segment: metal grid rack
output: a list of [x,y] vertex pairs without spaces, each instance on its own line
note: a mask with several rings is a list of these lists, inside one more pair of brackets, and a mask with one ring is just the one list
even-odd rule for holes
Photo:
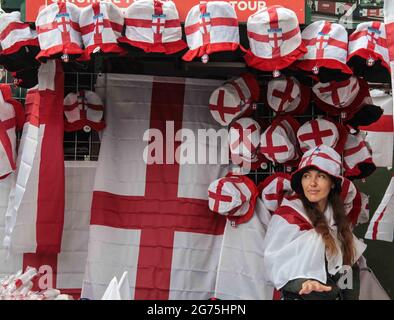
[[[82,130],[74,132],[64,132],[64,159],[67,161],[97,161],[100,148],[100,134],[93,130],[86,132]],[[71,92],[77,92],[82,89],[94,91],[96,79],[100,73],[90,72],[65,72],[65,86],[64,90],[66,95]],[[269,162],[266,168],[251,171],[248,175],[257,185],[268,176],[276,172],[291,172],[293,168],[282,165],[274,164]],[[301,124],[309,120],[318,118],[327,114],[315,107],[313,101],[304,115],[293,116]],[[271,121],[275,116],[275,112],[264,106],[263,102],[259,102],[253,116],[256,120]],[[28,90],[12,85],[13,97],[23,103],[24,103],[26,92]],[[261,88],[264,88],[265,84],[271,79],[271,75],[256,74]],[[371,88],[381,88],[387,92],[391,92],[390,84],[371,84]],[[6,83],[13,84],[13,79],[11,75],[7,73],[1,82]],[[308,85],[312,86],[313,83],[311,79]],[[339,116],[336,120],[342,122]]]

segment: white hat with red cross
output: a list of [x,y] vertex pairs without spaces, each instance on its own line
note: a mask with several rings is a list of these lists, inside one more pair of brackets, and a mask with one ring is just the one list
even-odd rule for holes
[[85,58],[89,59],[91,54],[100,52],[107,53],[121,53],[125,52],[118,44],[117,40],[122,34],[124,19],[123,15],[119,7],[110,2],[97,2],[81,9],[79,21],[80,29],[85,49]]
[[309,105],[311,92],[310,88],[303,85],[294,77],[282,77],[280,78],[275,78],[268,82],[266,93],[264,96],[265,104],[278,114],[291,114],[289,115],[303,114]]
[[241,116],[252,109],[254,102],[258,101],[260,93],[259,85],[255,77],[252,74],[246,73],[240,77],[230,81],[228,81],[221,86],[214,90],[210,97],[209,104],[210,111],[214,119],[223,126],[227,126],[235,119]]
[[278,172],[271,175],[266,178],[259,184],[258,189],[261,194],[261,198],[265,206],[271,213],[276,211],[276,209],[280,206],[283,199],[285,195],[292,193],[291,184],[291,175],[286,173]]
[[323,144],[330,147],[334,149],[339,153],[342,153],[346,140],[347,134],[347,130],[345,126],[337,122],[322,118],[320,119],[316,119],[310,120],[304,123],[299,129],[297,133],[297,136],[300,146],[302,152],[305,152],[310,149]]
[[342,178],[341,173],[342,162],[341,161],[341,156],[332,148],[328,146],[324,145],[320,145],[310,149],[306,152],[303,155],[296,171],[293,172],[291,176],[291,184],[292,188],[296,193],[301,194],[302,192],[302,186],[301,182],[302,176],[304,172],[307,168],[313,168],[318,170],[324,172],[332,177],[334,181],[336,187],[339,192],[341,191]]
[[71,92],[65,97],[64,102],[65,127],[65,131],[77,131],[82,129],[89,130],[89,128],[99,131],[105,128],[104,113],[104,107],[101,98],[95,92],[87,90],[81,90],[77,93]]
[[0,84],[0,157],[0,179],[3,179],[16,169],[16,130],[21,129],[24,123],[24,110],[21,104],[17,101],[13,99],[10,86],[6,84]]
[[41,10],[38,15],[36,21],[36,29],[38,34],[38,38],[41,50],[37,57],[40,61],[45,62],[46,60],[61,57],[66,62],[78,58],[83,54],[82,46],[82,41],[79,24],[80,8],[77,6],[69,2],[57,2],[49,5]]
[[358,57],[365,60],[365,66],[371,67],[378,61],[380,61],[381,65],[390,71],[390,61],[386,36],[386,32],[385,23],[378,21],[369,21],[358,24],[355,31],[349,36],[348,57],[348,61],[351,66],[352,64],[352,58]]
[[305,54],[306,50],[302,43],[301,34],[298,19],[296,13],[289,9],[284,7],[275,5],[264,8],[253,14],[248,18],[247,25],[247,31],[250,48],[244,57],[247,64],[251,67],[265,71],[270,71],[281,70],[289,66],[295,61]]
[[223,1],[201,1],[200,4],[193,6],[188,13],[185,22],[185,32],[189,51],[183,56],[183,60],[190,61],[197,57],[201,57],[203,62],[207,62],[210,54],[217,52],[230,51],[235,51],[240,47],[239,30],[237,15],[235,10],[229,2]]
[[2,56],[7,55],[5,56],[11,55],[19,51],[22,47],[27,46],[32,46],[37,47],[39,46],[38,42],[37,35],[30,27],[28,23],[21,22],[21,13],[17,11],[14,11],[10,13],[5,13],[1,14],[0,23],[0,36],[1,54]]
[[134,1],[127,9],[125,13],[125,35],[119,39],[120,43],[140,48],[146,52],[156,52],[168,54],[179,52],[187,47],[186,43],[182,39],[182,31],[177,8],[173,1],[149,0],[141,0],[139,1]]
[[209,209],[214,212],[225,216],[230,220],[235,222],[238,224],[246,222],[253,216],[255,206],[258,195],[258,191],[256,186],[252,180],[245,176],[233,175],[228,175],[228,176],[215,180],[209,185],[208,192],[208,201]]
[[259,150],[266,158],[275,163],[286,164],[291,166],[298,164],[298,160],[300,155],[296,135],[296,133],[299,128],[299,124],[295,119],[288,115],[275,118],[272,123],[262,134],[260,140],[260,148]]
[[307,53],[297,62],[297,67],[305,71],[312,72],[315,74],[319,74],[320,68],[335,69],[345,74],[352,75],[352,70],[347,65],[348,35],[346,29],[341,25],[336,23],[332,23],[328,21],[316,21],[306,27],[302,32],[302,40],[307,49]]
[[344,176],[350,179],[358,179],[365,178],[372,174],[375,171],[376,167],[373,160],[370,148],[360,133],[358,134],[352,134],[348,133],[347,138],[343,153],[344,157],[344,170],[345,168]]
[[235,120],[231,125],[229,131],[230,152],[235,155],[244,156],[251,159],[256,152],[260,143],[261,128],[259,124],[254,119],[245,117]]
[[330,115],[335,116],[341,115],[345,119],[349,119],[358,111],[362,108],[365,103],[369,101],[369,92],[368,85],[365,80],[352,76],[348,79],[340,82],[333,81],[324,83],[319,82],[313,86],[312,90],[316,104],[320,109],[326,112]]

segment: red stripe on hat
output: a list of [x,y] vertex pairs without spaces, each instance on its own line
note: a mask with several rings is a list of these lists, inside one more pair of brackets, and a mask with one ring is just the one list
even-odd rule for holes
[[0,41],[3,41],[11,32],[15,30],[19,30],[29,28],[29,24],[28,26],[26,23],[18,22],[12,22],[7,25],[7,26],[0,34]]
[[[131,18],[125,18],[125,23],[127,27],[152,28],[152,20],[139,19]],[[166,18],[164,26],[166,28],[175,28],[180,27],[180,21],[179,19],[175,19],[167,20]]]
[[[218,17],[216,18],[212,18],[210,19],[210,23],[211,27],[225,26],[234,27],[238,27],[238,23],[237,19],[233,18]],[[185,26],[185,33],[187,36],[199,31],[200,26],[199,22],[188,26]]]
[[342,185],[341,188],[341,198],[344,202],[346,198],[349,191],[350,185],[350,180],[346,179],[343,179]]
[[248,128],[243,128],[238,122],[234,122],[236,123],[233,123],[232,128],[238,131],[239,137],[231,146],[234,149],[239,146],[242,142],[247,149],[248,149],[250,153],[253,153],[252,146],[252,142],[247,137],[247,135],[244,136],[245,130],[247,134],[251,134],[256,131],[257,131],[257,127],[255,124],[251,124]]
[[294,86],[294,81],[288,78],[286,78],[286,85],[285,90],[284,92],[277,90],[279,89],[274,89],[272,92],[272,96],[273,96],[280,99],[281,101],[277,111],[278,113],[283,111],[284,107],[284,104],[287,102],[291,103],[295,99],[291,97],[291,94],[293,90]]
[[[353,33],[349,38],[349,41],[354,41],[366,36],[369,34],[368,30],[364,30],[362,31]],[[375,37],[376,44],[377,44],[382,47],[387,48],[387,45],[386,38],[378,37],[376,39]]]
[[212,104],[208,104],[211,111],[216,111],[219,113],[221,120],[225,122],[224,114],[235,114],[241,111],[240,106],[234,107],[236,108],[230,107],[225,107],[224,105],[224,101],[225,91],[221,88],[218,93],[217,105]]
[[[274,161],[275,161],[275,153],[283,153],[288,151],[289,150],[287,146],[286,145],[278,146],[274,146],[273,144],[273,140],[272,135],[276,127],[271,125],[266,134],[266,140],[267,146],[265,147],[260,147],[260,149],[261,153],[265,153],[266,154]],[[286,131],[281,125],[277,125],[281,127]]]
[[[103,19],[103,27],[106,28],[111,28],[115,31],[121,33],[123,28],[123,26],[115,22],[111,21],[108,19]],[[86,35],[94,31],[96,26],[94,25],[96,24],[92,23],[90,24],[85,26],[81,26],[80,29],[82,35]]]
[[165,28],[165,21],[161,21],[161,17],[163,14],[163,10],[162,5],[164,4],[160,1],[154,1],[154,14],[156,17],[155,21],[153,21],[153,16],[152,19],[152,27],[156,27],[152,30],[154,30],[153,37],[154,35],[154,43],[162,43],[162,36],[161,27]]
[[347,157],[355,154],[361,150],[365,147],[365,145],[364,141],[360,141],[360,143],[355,147],[347,149],[344,150],[344,156]]
[[[269,42],[269,38],[270,39],[268,35],[264,35],[260,34],[250,31],[247,32],[249,38],[254,40],[258,42]],[[290,31],[283,33],[282,32],[281,39],[284,40],[288,40],[292,38],[299,33],[299,30],[297,28]]]
[[203,40],[203,44],[205,45],[210,43],[210,33],[207,27],[212,25],[211,20],[210,18],[207,22],[204,16],[207,12],[207,3],[205,2],[201,2],[199,6],[200,10],[200,15],[199,26],[199,30],[203,29],[202,36]]
[[[278,34],[274,32],[274,38],[270,37],[270,33],[268,34],[270,43],[273,41],[274,45],[272,49],[272,58],[276,58],[280,56],[280,45],[278,44],[278,40],[283,40],[282,36],[281,34],[278,38]],[[270,28],[273,29],[279,29],[279,20],[278,16],[277,9],[278,8],[274,7],[268,10],[270,21]]]
[[211,191],[209,191],[209,197],[215,200],[214,204],[213,211],[217,212],[219,208],[220,202],[221,201],[229,203],[231,203],[233,197],[229,196],[222,195],[222,189],[227,180],[223,179],[221,180],[220,180],[217,186],[217,191],[216,193]]
[[383,217],[387,208],[386,206],[383,211],[380,214],[378,218],[375,222],[373,228],[372,239],[375,240],[377,239],[378,228],[379,224]]
[[318,121],[313,119],[310,123],[312,131],[311,133],[306,133],[299,136],[299,140],[303,142],[305,141],[314,140],[316,146],[323,144],[323,139],[321,138],[328,137],[334,134],[334,132],[330,129],[324,130],[320,130]]
[[[338,90],[339,88],[343,88],[349,85],[350,83],[350,79],[346,80],[341,82],[331,81],[327,87],[321,88],[318,89],[320,93],[322,93],[331,92],[332,100],[335,106],[336,105],[340,105],[340,102]],[[352,88],[352,92],[354,89],[355,88]]]
[[243,102],[247,102],[245,100],[245,96],[241,88],[238,83],[234,81],[227,82],[230,84],[234,87],[238,94],[240,98]]

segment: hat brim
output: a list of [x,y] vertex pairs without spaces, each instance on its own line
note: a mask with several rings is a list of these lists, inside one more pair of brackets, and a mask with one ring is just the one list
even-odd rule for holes
[[293,172],[291,176],[291,186],[293,190],[294,191],[298,194],[303,194],[303,190],[301,181],[303,173],[308,170],[311,169],[315,169],[319,171],[323,172],[332,178],[335,186],[334,188],[339,194],[343,188],[341,187],[342,183],[343,177],[339,176],[334,176],[323,169],[315,165],[309,165],[311,166],[304,167]]

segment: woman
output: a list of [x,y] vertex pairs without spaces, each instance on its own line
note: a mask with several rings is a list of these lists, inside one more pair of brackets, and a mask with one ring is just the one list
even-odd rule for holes
[[356,262],[366,248],[365,244],[357,239],[353,234],[340,197],[342,177],[340,176],[341,166],[341,159],[337,152],[329,147],[322,145],[305,152],[297,170],[292,174],[291,184],[295,194],[284,199],[281,205],[271,219],[264,242],[264,270],[266,279],[277,289],[281,291],[283,299],[358,299],[359,283],[359,271]]

